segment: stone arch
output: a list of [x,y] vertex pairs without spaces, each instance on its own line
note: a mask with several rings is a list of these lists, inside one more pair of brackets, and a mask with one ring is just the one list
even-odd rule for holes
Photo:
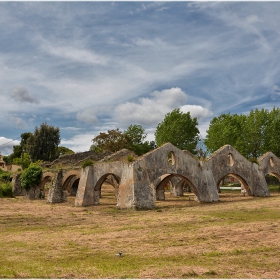
[[78,188],[79,182],[81,175],[81,174],[79,171],[73,170],[71,171],[70,171],[63,176],[62,185],[62,189],[66,191],[67,191],[70,196],[76,196],[76,195]]
[[106,182],[114,187],[115,195],[116,199],[118,198],[119,186],[121,180],[119,176],[113,173],[105,173],[107,174],[102,175],[97,181],[94,187],[94,198],[95,204],[100,204],[101,192],[102,185],[105,181]]
[[[156,196],[156,200],[165,200],[165,193],[164,195],[165,190],[164,188],[166,184],[170,181],[175,177],[178,177],[187,182],[191,190],[195,195],[195,196],[199,196],[199,193],[197,188],[193,182],[187,177],[181,174],[176,173],[172,173],[170,174],[166,174],[162,176],[161,176],[153,183],[155,187]],[[179,183],[180,184],[181,180]]]
[[245,189],[247,193],[247,194],[251,196],[252,195],[252,191],[246,180],[241,176],[238,174],[233,173],[229,173],[219,179],[217,182],[217,189],[219,185],[223,178],[227,177],[225,176],[229,176],[233,177],[240,182],[241,186],[241,189]]
[[38,187],[39,187],[40,192],[42,193],[45,198],[46,196],[48,191],[45,189],[45,185],[48,183],[52,183],[51,182],[53,179],[55,175],[54,173],[50,172],[44,172],[42,175],[42,179]]

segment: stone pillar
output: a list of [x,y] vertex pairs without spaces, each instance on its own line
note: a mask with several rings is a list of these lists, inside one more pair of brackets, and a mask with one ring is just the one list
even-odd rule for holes
[[156,200],[160,201],[165,200],[165,190],[163,189],[157,189],[156,192]]
[[16,196],[25,196],[26,194],[26,190],[21,187],[20,174],[16,174],[13,178],[12,181],[12,185],[13,195]]
[[40,190],[38,186],[35,186],[31,188],[27,191],[26,192],[26,197],[31,200],[39,199],[40,197]]
[[67,201],[66,191],[63,191],[62,185],[62,181],[63,175],[62,170],[59,170],[58,174],[57,172],[57,177],[56,177],[53,179],[51,188],[49,190],[47,201],[49,203],[59,203]]
[[94,198],[95,200],[94,193],[94,187],[96,182],[94,180],[94,166],[86,166],[88,167],[82,169],[81,171],[81,175],[75,201],[75,206],[79,207],[80,206],[85,206],[94,205]]
[[101,191],[99,190],[95,191],[94,192],[94,203],[95,205],[99,205],[100,203]]

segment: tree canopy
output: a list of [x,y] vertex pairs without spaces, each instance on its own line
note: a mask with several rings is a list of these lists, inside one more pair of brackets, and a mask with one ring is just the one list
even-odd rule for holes
[[156,145],[160,146],[167,142],[169,142],[180,149],[187,150],[192,153],[196,153],[195,149],[199,140],[199,131],[197,127],[198,123],[196,118],[191,118],[190,112],[184,113],[178,109],[174,109],[173,111],[165,115],[164,120],[160,123],[158,125],[156,129],[155,136]]
[[236,114],[231,115],[230,113],[221,115],[211,120],[205,141],[208,150],[212,153],[222,146],[227,144],[231,145],[236,149],[244,156],[249,159],[255,159],[268,151],[273,152],[276,156],[280,156],[280,145],[279,141],[280,133],[279,127],[280,123],[280,108],[275,108],[270,111],[264,109],[258,110],[260,109],[251,110],[248,115]]
[[155,147],[153,142],[144,141],[147,135],[143,127],[137,124],[133,125],[132,124],[123,132],[118,129],[112,130],[108,130],[106,134],[106,132],[102,132],[92,140],[93,144],[91,145],[90,150],[96,151],[98,153],[105,151],[117,152],[118,151],[125,148],[134,151],[136,155],[141,155],[149,151]]
[[36,161],[40,160],[47,161],[52,161],[57,158],[57,149],[60,142],[60,129],[57,127],[51,126],[46,123],[42,123],[40,127],[36,127],[34,133],[30,135],[28,139],[27,140],[27,150],[30,157],[33,162]]

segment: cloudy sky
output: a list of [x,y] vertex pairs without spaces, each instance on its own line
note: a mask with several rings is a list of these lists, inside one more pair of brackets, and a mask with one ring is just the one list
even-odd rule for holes
[[178,107],[185,112],[190,111],[192,116],[198,118],[201,135],[205,137],[210,120],[223,113],[248,113],[251,109],[260,108],[270,109],[278,105],[280,98],[280,2],[0,2],[0,152],[5,155],[12,153],[12,146],[19,143],[17,139],[24,132],[33,132],[35,127],[44,122],[60,128],[62,145],[79,152],[88,150],[92,139],[102,131],[118,128],[124,130],[131,124],[141,124],[148,134],[148,140],[153,140],[155,128],[167,113]]

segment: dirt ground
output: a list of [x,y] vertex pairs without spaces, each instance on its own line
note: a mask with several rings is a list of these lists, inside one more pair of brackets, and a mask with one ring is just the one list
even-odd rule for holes
[[[238,192],[221,192],[221,202],[206,204],[201,204],[195,201],[193,195],[187,193],[182,197],[174,197],[166,192],[166,201],[156,202],[156,209],[147,211],[115,210],[116,201],[112,188],[104,185],[100,205],[85,207],[74,207],[74,197],[69,197],[67,202],[53,205],[41,200],[30,201],[23,197],[0,200],[0,278],[280,278],[280,195],[274,192],[270,198],[260,198],[243,196]],[[119,260],[115,254],[123,249],[122,267],[117,267]],[[26,262],[27,258],[34,260],[33,266]]]

